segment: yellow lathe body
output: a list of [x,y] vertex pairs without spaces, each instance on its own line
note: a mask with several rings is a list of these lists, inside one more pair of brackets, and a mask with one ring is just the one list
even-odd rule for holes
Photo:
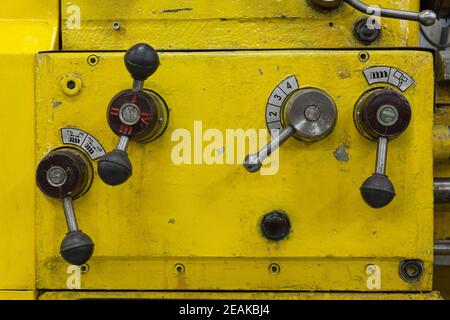
[[[125,1],[21,1],[4,4],[0,13],[0,95],[1,171],[3,179],[0,197],[0,299],[160,298],[186,299],[442,299],[450,292],[446,285],[450,212],[447,200],[450,171],[450,116],[445,83],[437,83],[435,53],[420,46],[420,22],[384,17],[378,22],[381,32],[372,42],[358,38],[356,25],[369,16],[341,0],[334,10],[324,10],[319,0],[244,0],[222,1],[191,0]],[[416,0],[379,0],[375,6],[413,12],[424,10]],[[154,50],[155,71],[139,65],[137,44],[148,43]],[[395,189],[395,198],[388,188],[374,195],[372,186],[361,184],[372,175],[389,179]],[[242,163],[258,150],[262,168]],[[85,250],[86,259],[79,258],[77,249]],[[280,143],[261,150],[268,141]],[[148,72],[149,77],[137,77],[138,72]]]

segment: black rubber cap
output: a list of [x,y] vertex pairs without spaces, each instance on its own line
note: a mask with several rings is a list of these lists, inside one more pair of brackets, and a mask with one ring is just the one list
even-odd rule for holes
[[268,239],[278,241],[283,239],[289,234],[291,227],[290,221],[288,216],[284,213],[278,211],[274,211],[264,216],[261,223],[261,230],[264,236]]
[[158,68],[160,63],[158,54],[152,47],[145,43],[141,43],[135,45],[129,49],[125,55],[125,64],[127,69],[131,75],[133,79],[143,81],[155,73]]
[[116,186],[124,183],[131,177],[132,173],[132,165],[130,161],[126,152],[118,150],[113,151],[108,153],[101,158],[98,163],[98,173],[103,182],[107,184],[112,186]]
[[374,174],[366,180],[363,184],[360,189],[362,197],[367,204],[373,208],[382,208],[388,205],[394,198],[396,194],[394,187],[392,183],[387,176],[380,174]]
[[91,238],[87,235],[81,231],[74,231],[67,233],[61,244],[60,248],[60,252],[64,260],[71,264],[80,266],[86,263],[91,257],[93,253],[94,249],[94,244]]

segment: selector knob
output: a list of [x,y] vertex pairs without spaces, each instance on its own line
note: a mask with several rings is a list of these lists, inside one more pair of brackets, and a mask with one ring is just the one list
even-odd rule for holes
[[330,134],[336,125],[337,117],[337,109],[333,100],[324,91],[314,88],[304,88],[293,93],[282,107],[282,122],[284,129],[278,134],[274,136],[270,143],[258,152],[247,156],[244,161],[244,166],[250,173],[259,172],[265,159],[292,136],[304,141],[309,142],[317,141],[323,139]]
[[140,43],[135,45],[129,49],[126,53],[124,57],[125,65],[132,78],[136,81],[133,86],[135,93],[141,90],[143,86],[143,82],[156,72],[160,64],[159,56],[155,50],[149,45],[144,43]]
[[362,197],[367,204],[374,208],[382,208],[386,206],[393,200],[396,195],[394,186],[386,174],[386,169],[388,145],[389,141],[396,138],[406,130],[410,123],[412,115],[410,104],[404,96],[396,91],[386,88],[372,90],[364,94],[360,99],[356,106],[354,115],[356,125],[360,133],[367,138],[378,142],[375,173],[364,182],[360,189]]
[[133,89],[122,91],[113,98],[108,107],[107,114],[108,123],[111,129],[116,135],[120,137],[119,142],[115,150],[104,155],[98,162],[98,172],[101,179],[107,184],[113,186],[122,184],[128,180],[132,174],[132,165],[127,153],[128,143],[132,140],[142,143],[146,143],[157,139],[166,129],[168,122],[168,109],[164,101],[159,95],[154,92],[143,89],[144,81],[156,72],[160,64],[158,55],[154,49],[146,44],[137,44],[128,50],[124,58],[126,67],[133,79]]
[[73,205],[73,199],[80,197],[88,191],[93,179],[93,175],[91,163],[83,153],[77,150],[69,148],[62,148],[51,152],[39,162],[36,173],[36,179],[37,185],[42,192],[49,197],[61,199],[63,205],[68,231],[60,246],[60,252],[65,261],[71,264],[77,265],[81,265],[85,263],[91,258],[94,248],[94,244],[91,238],[86,234],[79,230]]

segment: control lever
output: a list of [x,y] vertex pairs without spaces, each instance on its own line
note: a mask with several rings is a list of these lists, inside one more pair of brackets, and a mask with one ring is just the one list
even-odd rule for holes
[[272,152],[276,150],[293,135],[296,131],[294,126],[289,125],[288,127],[283,130],[279,134],[274,136],[274,137],[266,146],[262,148],[259,152],[247,155],[244,161],[244,165],[247,170],[252,173],[258,172],[260,170],[265,159],[272,154]]
[[371,15],[373,14],[377,14],[382,17],[399,19],[402,20],[407,20],[416,21],[420,23],[425,26],[430,26],[435,24],[437,17],[436,13],[431,10],[425,10],[420,12],[416,12],[401,10],[397,10],[384,8],[380,8],[368,5],[358,0],[342,0],[349,5],[363,13]]
[[360,189],[362,197],[367,204],[374,208],[382,208],[390,204],[396,195],[394,186],[386,174],[386,169],[388,146],[389,141],[396,138],[408,128],[411,120],[411,108],[406,98],[396,91],[387,88],[375,89],[365,93],[360,99],[355,108],[355,123],[360,133],[368,139],[378,141],[375,173],[365,180]]
[[321,90],[313,88],[305,88],[297,91],[290,96],[287,101],[282,107],[282,122],[284,129],[277,135],[275,135],[271,142],[264,147],[258,152],[253,154],[247,155],[244,161],[244,166],[249,172],[254,173],[260,170],[265,159],[277,149],[292,136],[307,142],[317,141],[322,139],[329,135],[336,125],[337,117],[337,109],[335,103],[326,93]]
[[133,85],[131,90],[122,91],[113,98],[109,105],[107,113],[108,124],[113,132],[120,137],[117,147],[113,151],[108,153],[101,158],[98,163],[98,173],[101,179],[107,184],[113,186],[122,184],[128,180],[132,174],[132,165],[127,153],[127,149],[130,141],[133,140],[143,143],[155,140],[163,133],[167,126],[168,120],[168,109],[165,103],[161,97],[155,93],[144,89],[144,82],[152,75],[156,72],[160,64],[158,53],[152,47],[145,43],[141,43],[130,48],[126,53],[124,59],[126,67],[133,79]]
[[61,199],[68,229],[68,232],[62,242],[60,248],[60,252],[65,261],[74,265],[80,265],[84,264],[91,258],[94,248],[94,244],[91,238],[86,234],[79,230],[73,205],[73,200],[81,196],[87,192],[92,182],[93,176],[91,164],[84,154],[77,150],[69,148],[63,148],[50,152],[47,156],[42,159],[38,165],[36,173],[36,181],[38,186],[43,193],[49,197]]
[[425,26],[429,26],[434,25],[437,19],[437,16],[435,12],[431,10],[424,10],[420,12],[416,12],[383,8],[368,5],[358,0],[308,0],[312,5],[320,9],[325,10],[333,10],[337,8],[343,2],[344,2],[361,12],[370,15],[377,15],[382,17],[399,19],[402,20],[407,20],[416,21],[420,23]]

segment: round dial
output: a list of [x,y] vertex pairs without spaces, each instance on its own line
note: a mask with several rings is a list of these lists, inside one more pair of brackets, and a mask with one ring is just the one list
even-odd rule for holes
[[333,100],[328,94],[321,90],[316,88],[300,88],[296,76],[291,76],[281,82],[272,92],[267,103],[266,112],[266,121],[269,131],[279,130],[280,132],[291,126],[294,130],[293,136],[304,141],[316,141],[324,138],[334,129],[337,119],[337,109]]
[[147,142],[156,139],[163,133],[167,126],[168,120],[168,109],[162,98],[155,93],[150,91],[142,91],[135,93],[131,90],[125,90],[116,95],[110,103],[107,112],[108,124],[114,133],[119,136],[127,136],[139,142]]
[[328,135],[335,128],[337,117],[337,109],[332,99],[324,92],[318,89],[312,88],[306,88],[295,92],[287,99],[286,103],[283,107],[283,125],[293,127],[295,130],[294,136],[305,141],[314,141],[322,139]]
[[379,137],[394,138],[404,132],[410,124],[412,113],[410,105],[408,101],[403,95],[398,92],[388,88],[379,88],[367,92],[360,98],[355,108],[354,115],[356,125],[361,134],[367,138],[372,139],[378,139]]
[[93,179],[92,166],[87,157],[80,151],[70,148],[62,148],[51,152],[47,156],[42,159],[38,165],[36,173],[36,182],[41,191],[48,196],[56,198],[62,198],[70,196],[73,198],[79,197],[88,191]]

